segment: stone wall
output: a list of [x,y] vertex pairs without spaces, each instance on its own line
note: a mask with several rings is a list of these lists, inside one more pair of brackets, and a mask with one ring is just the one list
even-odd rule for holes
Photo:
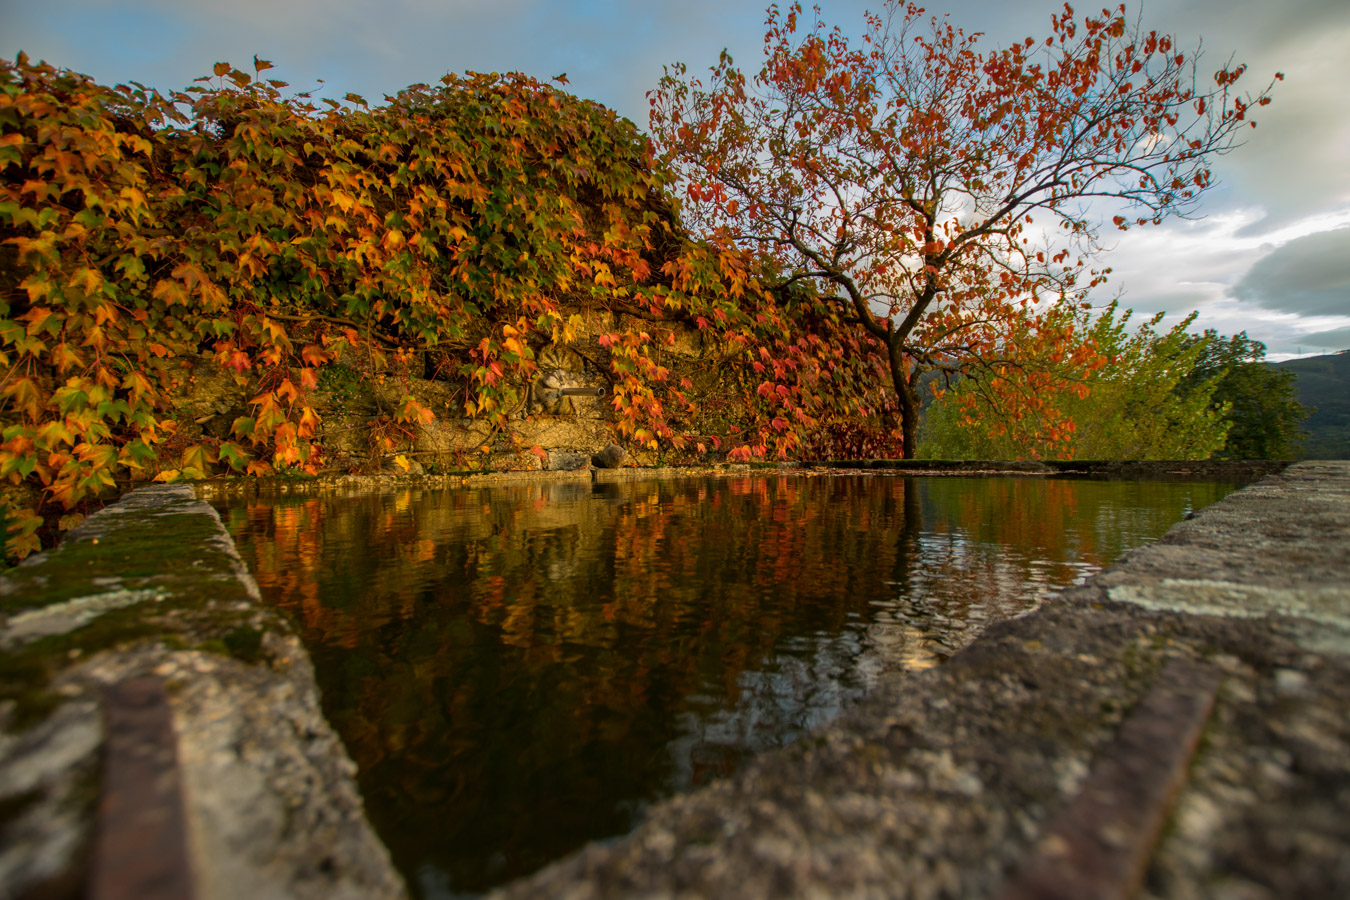
[[[437,360],[428,352],[416,371],[374,366],[365,354],[347,349],[320,371],[319,386],[310,399],[322,419],[319,438],[335,468],[379,472],[393,455],[401,455],[429,471],[569,470],[583,466],[592,455],[620,440],[609,397],[557,396],[557,388],[610,390],[609,352],[599,344],[599,336],[609,332],[672,329],[672,342],[661,346],[661,362],[675,373],[672,377],[689,376],[695,386],[689,394],[697,398],[701,391],[714,392],[723,373],[715,361],[716,352],[697,331],[678,321],[647,322],[630,315],[599,311],[581,313],[581,325],[573,344],[534,346],[538,371],[529,381],[514,385],[522,398],[516,409],[508,410],[508,427],[496,430],[483,419],[465,417],[466,385],[456,371],[461,360],[452,355]],[[176,407],[180,436],[228,438],[234,419],[251,415],[252,382],[245,376],[218,367],[209,353],[188,361],[182,395]],[[369,421],[396,410],[405,391],[433,412],[437,420],[414,428],[415,435],[392,451],[372,449]],[[655,455],[636,447],[628,448],[636,465],[653,464]]]

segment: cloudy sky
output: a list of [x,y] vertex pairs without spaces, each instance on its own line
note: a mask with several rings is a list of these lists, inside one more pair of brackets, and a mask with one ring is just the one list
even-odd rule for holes
[[[566,72],[572,92],[604,103],[645,127],[646,97],[668,62],[683,61],[694,71],[712,66],[725,46],[745,68],[758,68],[766,0],[0,0],[0,56],[11,58],[19,51],[109,82],[134,80],[166,90],[184,87],[220,60],[246,67],[254,54],[276,63],[275,75],[304,90],[323,80],[320,97],[357,92],[373,102],[411,83],[432,82],[448,71],[520,71],[544,79]],[[1216,166],[1221,185],[1209,195],[1198,219],[1131,231],[1120,239],[1104,260],[1115,270],[1109,288],[1139,313],[1167,310],[1169,321],[1198,309],[1200,326],[1262,339],[1275,359],[1350,348],[1350,1],[1338,0],[1152,0],[1141,8],[1146,26],[1175,34],[1186,47],[1203,40],[1202,71],[1214,71],[1230,58],[1247,63],[1251,89],[1262,87],[1277,70],[1287,75],[1246,144]],[[1046,34],[1057,5],[1049,0],[934,0],[927,7],[997,44]],[[880,8],[881,0],[819,0],[823,20],[860,35],[863,10]]]

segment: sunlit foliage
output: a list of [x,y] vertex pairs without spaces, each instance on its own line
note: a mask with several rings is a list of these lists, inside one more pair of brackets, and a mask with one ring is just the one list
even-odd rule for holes
[[1069,317],[1106,365],[1085,370],[1044,359],[1046,367],[1056,367],[1060,388],[1053,396],[1043,397],[1045,414],[1017,401],[1016,389],[998,382],[999,376],[963,378],[928,409],[921,437],[920,455],[931,458],[988,459],[1058,458],[1095,460],[1118,459],[1206,459],[1223,447],[1231,425],[1228,404],[1214,399],[1223,371],[1207,371],[1200,365],[1214,337],[1193,335],[1186,331],[1195,318],[1194,313],[1165,332],[1157,330],[1164,316],[1160,313],[1135,329],[1130,327],[1131,311],[1118,314],[1114,302],[1094,317],[1088,309],[1060,310],[1053,315]]
[[[1182,52],[1173,38],[1129,21],[1123,7],[1078,16],[1068,5],[1051,18],[1050,34],[998,49],[911,4],[888,0],[881,15],[869,15],[863,43],[852,45],[842,31],[805,18],[800,4],[769,8],[762,69],[749,75],[725,53],[703,80],[676,64],[651,95],[651,130],[664,156],[676,167],[691,220],[727,244],[754,249],[777,260],[788,281],[818,284],[833,317],[861,334],[868,353],[887,369],[903,431],[904,455],[913,456],[925,372],[994,367],[1004,374],[989,382],[1014,386],[1013,372],[1045,379],[1031,364],[1051,344],[1067,355],[1081,351],[1081,336],[1052,328],[1072,319],[1041,317],[1037,303],[1064,296],[1072,303],[1102,281],[1107,270],[1092,269],[1102,208],[1120,230],[1188,212],[1212,183],[1210,161],[1237,145],[1255,107],[1269,102],[1268,89],[1253,97],[1233,88],[1244,67],[1225,66],[1206,87],[1196,68],[1198,54]],[[1052,385],[1018,384],[1021,402],[1043,396]]]
[[[621,326],[590,337],[589,351],[609,383],[615,431],[636,447],[697,453],[718,448],[736,458],[791,451],[824,411],[841,417],[868,411],[866,361],[803,291],[773,296],[761,288],[762,263],[744,252],[696,243],[682,232],[645,138],[612,112],[521,75],[447,75],[439,86],[414,85],[374,107],[352,94],[343,103],[282,96],[283,83],[264,78],[270,63],[256,59],[252,75],[223,63],[191,89],[165,96],[137,85],[109,87],[21,56],[0,68],[0,365],[0,478],[39,487],[49,509],[72,508],[126,480],[200,478],[219,473],[319,472],[325,464],[324,423],[314,398],[322,371],[339,360],[404,391],[369,424],[373,451],[394,450],[437,415],[407,391],[407,378],[433,369],[461,387],[462,413],[508,429],[543,346],[576,342],[584,313],[599,311]],[[220,439],[181,438],[173,401],[201,356],[234,373],[252,401]],[[8,553],[22,557],[38,547],[39,513],[8,503]],[[679,329],[701,333],[705,352],[687,371],[675,372],[663,352]]]

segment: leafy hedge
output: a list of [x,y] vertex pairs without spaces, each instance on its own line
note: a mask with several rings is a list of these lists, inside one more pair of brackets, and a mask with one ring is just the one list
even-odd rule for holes
[[[792,452],[820,421],[876,412],[875,348],[848,336],[809,293],[768,290],[754,260],[691,240],[680,231],[665,172],[655,170],[647,140],[613,112],[521,75],[447,75],[439,86],[414,85],[374,107],[352,94],[342,103],[281,95],[286,84],[261,77],[270,64],[255,59],[255,75],[217,63],[214,77],[167,97],[136,84],[111,87],[21,56],[0,71],[0,479],[41,487],[40,504],[7,503],[7,553],[21,557],[38,548],[41,523],[126,480],[200,478],[219,473],[317,472],[324,462],[320,415],[312,399],[322,369],[357,352],[373,371],[397,380],[432,356],[464,383],[464,412],[508,428],[541,347],[573,341],[587,309],[625,313],[642,326],[602,335],[617,432],[640,446],[695,452],[718,446],[740,458]],[[235,374],[254,399],[224,439],[180,437],[173,406],[192,360],[204,353]],[[689,377],[673,377],[660,356],[679,326],[707,331],[722,392],[734,385],[734,415],[708,416]],[[435,415],[406,391],[401,402],[368,424],[387,450]]]

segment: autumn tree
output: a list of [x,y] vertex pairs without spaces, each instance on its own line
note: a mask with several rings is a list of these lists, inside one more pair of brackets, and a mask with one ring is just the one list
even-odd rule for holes
[[1132,312],[1111,304],[1096,313],[1081,307],[1060,306],[1045,315],[1051,320],[1069,317],[1075,330],[1106,364],[1075,370],[1072,364],[1052,361],[1057,352],[1048,346],[1040,350],[1039,368],[1054,371],[1054,387],[1039,410],[1030,409],[1011,388],[987,377],[962,378],[927,408],[918,455],[929,458],[980,459],[1060,458],[1073,459],[1207,459],[1224,446],[1232,424],[1229,417],[1231,404],[1217,395],[1226,370],[1206,365],[1218,340],[1212,331],[1200,336],[1188,331],[1195,318],[1194,313],[1164,331],[1162,312],[1133,328]]
[[1104,208],[1120,230],[1188,213],[1212,184],[1211,161],[1236,146],[1253,106],[1269,103],[1269,87],[1254,97],[1234,89],[1244,67],[1226,65],[1203,84],[1197,52],[1183,53],[1174,40],[1127,18],[1124,7],[1080,17],[1068,6],[1051,18],[1050,34],[1000,49],[983,50],[980,33],[968,33],[914,5],[888,0],[882,15],[868,15],[863,43],[852,47],[843,31],[803,17],[801,5],[769,9],[763,68],[751,78],[724,52],[706,80],[691,77],[684,65],[671,66],[650,98],[652,130],[661,152],[682,179],[685,217],[724,241],[764,253],[781,265],[784,283],[812,282],[820,289],[840,325],[861,330],[888,368],[903,428],[905,456],[913,456],[920,413],[919,379],[934,368],[991,372],[1012,389],[1031,349],[1012,340],[1059,345],[1066,353],[1083,352],[1074,335],[1039,323],[1048,297],[1075,302],[1106,276],[1091,265],[1102,244],[1097,224]]

